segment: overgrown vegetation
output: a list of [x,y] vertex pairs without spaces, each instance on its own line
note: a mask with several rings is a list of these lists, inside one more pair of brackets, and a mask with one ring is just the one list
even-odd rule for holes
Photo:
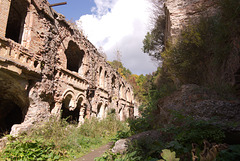
[[113,114],[111,114],[105,119],[100,121],[96,118],[86,119],[84,124],[77,128],[77,125],[70,125],[64,120],[60,121],[53,118],[48,122],[31,130],[31,131],[16,138],[11,138],[12,141],[9,143],[0,156],[0,160],[33,160],[31,161],[40,160],[66,160],[75,159],[87,153],[89,150],[94,149],[110,141],[116,135],[117,131],[122,130],[126,130],[128,128],[126,124],[117,120]]
[[[164,16],[158,14],[159,20],[155,20],[155,25],[151,33],[147,34],[143,42],[144,46],[143,51],[163,62],[163,66],[166,70],[173,80],[178,80],[182,84],[192,83],[200,85],[214,85],[216,82],[220,85],[224,86],[229,82],[224,82],[223,77],[223,67],[226,62],[228,57],[235,47],[239,50],[239,42],[233,39],[240,33],[239,29],[240,7],[239,1],[231,0],[221,0],[216,2],[219,7],[219,12],[215,15],[210,17],[202,16],[199,21],[190,21],[173,44],[170,39],[164,46],[163,41],[157,41],[160,36],[154,37],[160,34],[165,27],[158,24],[164,24]],[[148,45],[150,44],[159,44],[157,45]],[[160,51],[164,48],[164,52]],[[154,52],[154,54],[150,53]]]
[[[203,120],[197,120],[192,117],[186,117],[180,114],[181,113],[176,113],[173,119],[174,121],[170,125],[159,127],[155,129],[161,134],[161,139],[155,140],[145,138],[137,140],[131,144],[126,153],[122,154],[115,154],[109,151],[102,157],[95,159],[98,161],[105,160],[109,161],[114,160],[129,161],[127,160],[136,161],[150,161],[154,160],[165,159],[162,154],[163,149],[168,149],[176,153],[170,157],[175,157],[175,155],[182,160],[190,161],[192,158],[191,152],[192,148],[192,143],[198,145],[197,152],[198,157],[204,149],[203,141],[207,140],[209,143],[216,143],[220,145],[224,142],[225,136],[225,126],[216,124],[216,120],[205,121]],[[142,132],[151,129],[145,125],[149,125],[148,122],[143,122],[138,119],[133,122],[129,122],[131,128],[130,129],[129,133],[133,134],[137,132],[138,133],[140,128]],[[236,157],[239,155],[233,152],[230,157]],[[141,124],[141,127],[133,125],[137,123]],[[208,146],[210,148],[214,144]],[[171,154],[169,150],[167,154]],[[235,151],[239,151],[236,148]],[[127,132],[124,132],[125,135]],[[135,126],[135,128],[131,127]]]
[[[157,60],[163,61],[162,66],[154,73],[140,76],[132,74],[130,70],[126,69],[118,59],[110,63],[119,73],[122,76],[132,84],[135,94],[143,104],[140,108],[141,113],[141,117],[128,121],[129,127],[115,119],[113,115],[110,116],[105,120],[100,121],[94,118],[91,120],[86,120],[84,125],[78,128],[72,125],[71,126],[64,121],[58,122],[54,119],[42,126],[32,131],[13,140],[2,153],[1,157],[10,160],[36,160],[36,158],[54,160],[79,157],[91,149],[108,142],[112,137],[114,141],[148,130],[156,130],[160,133],[161,138],[157,140],[152,140],[144,139],[133,142],[126,153],[122,154],[116,154],[109,151],[103,156],[96,159],[98,161],[110,161],[114,160],[121,161],[134,161],[175,160],[192,160],[193,149],[197,158],[208,156],[202,156],[202,152],[213,148],[217,145],[223,145],[225,138],[225,126],[217,124],[215,120],[206,121],[183,115],[179,112],[173,111],[172,116],[172,120],[169,124],[157,123],[159,110],[157,106],[159,99],[163,98],[171,94],[179,85],[187,83],[193,83],[210,87],[218,93],[234,93],[232,87],[222,79],[222,67],[234,47],[239,50],[240,44],[233,38],[240,33],[239,21],[240,17],[240,5],[239,1],[233,0],[219,0],[218,4],[220,8],[219,13],[211,17],[201,17],[198,22],[191,22],[182,32],[173,45],[170,41],[163,46],[164,37],[163,32],[164,28],[165,18],[162,12],[157,13],[153,30],[147,34],[144,40],[144,45],[143,50]],[[240,145],[231,145],[226,149],[214,154],[215,159],[222,161],[238,160],[240,152]],[[163,2],[160,0],[155,2],[157,7]]]
[[[115,154],[111,152],[107,152],[104,156],[96,159],[98,161],[105,160],[130,161],[150,160],[152,161],[162,159],[168,160],[161,155],[164,149],[171,150],[167,152],[174,159],[176,157],[188,161],[193,159],[193,157],[208,160],[237,160],[239,156],[240,145],[231,145],[227,148],[224,144],[226,127],[218,124],[216,120],[207,121],[195,118],[190,116],[186,117],[179,112],[172,112],[174,116],[171,123],[167,125],[156,123],[159,119],[157,103],[159,99],[167,96],[173,92],[179,85],[191,83],[205,86],[214,90],[225,98],[226,93],[234,93],[233,87],[224,79],[223,72],[223,67],[231,52],[235,49],[239,50],[240,43],[235,38],[239,36],[240,30],[239,24],[240,16],[240,2],[233,0],[220,0],[215,2],[219,5],[219,13],[210,17],[201,17],[198,22],[194,21],[190,22],[177,39],[175,43],[167,42],[164,47],[164,35],[162,35],[164,28],[165,18],[161,11],[155,16],[153,30],[147,34],[143,42],[144,46],[143,51],[147,53],[155,59],[162,61],[162,66],[154,73],[146,76],[140,75],[136,81],[140,88],[139,93],[141,93],[140,97],[143,103],[141,110],[142,117],[129,121],[130,130],[123,133],[126,136],[135,134],[152,129],[158,130],[162,137],[158,140],[152,142],[147,139],[137,141],[132,143],[127,152],[123,154]],[[162,1],[154,1],[158,7]]]

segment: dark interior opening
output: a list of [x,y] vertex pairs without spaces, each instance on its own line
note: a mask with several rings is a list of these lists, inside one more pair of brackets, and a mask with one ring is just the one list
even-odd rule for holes
[[8,19],[6,31],[6,38],[9,38],[15,41],[16,42],[21,43],[22,36],[24,27],[25,19],[25,18],[27,14],[28,3],[26,1],[22,0],[12,0],[11,2]]
[[84,54],[84,51],[79,49],[78,45],[72,41],[70,41],[68,45],[68,47],[65,51],[65,54],[67,58],[67,68],[68,70],[78,72],[79,68],[81,67]]
[[111,85],[112,83],[112,88],[115,88],[115,81],[116,83],[115,79],[116,81],[116,76],[114,74],[112,78],[112,82]]
[[102,80],[103,82],[102,77],[102,67],[100,67],[99,70],[99,85],[102,86]]
[[100,112],[102,105],[102,103],[99,103],[97,107],[97,117],[99,117]]
[[69,105],[71,98],[71,96],[67,96],[63,102],[62,105],[62,112],[61,119],[66,119],[67,122],[71,124],[75,124],[79,122],[79,116],[80,108],[78,107],[76,108],[72,111],[69,110]]
[[234,74],[235,78],[235,87],[237,96],[240,96],[240,69],[238,69],[238,71]]
[[23,116],[21,108],[12,101],[13,100],[0,99],[0,137],[4,135],[5,134],[9,134],[11,130],[11,128],[14,124],[18,124],[22,123],[23,119]]

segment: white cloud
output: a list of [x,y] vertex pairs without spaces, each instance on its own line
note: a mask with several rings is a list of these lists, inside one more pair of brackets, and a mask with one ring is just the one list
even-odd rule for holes
[[145,74],[150,73],[156,70],[156,65],[152,62],[150,57],[141,50],[144,37],[148,30],[149,17],[150,11],[149,13],[150,3],[146,0],[95,0],[96,6],[97,7],[92,9],[92,15],[85,15],[81,17],[77,23],[81,22],[82,29],[84,30],[88,37],[88,38],[97,48],[101,46],[104,50],[109,60],[113,60],[116,56],[116,50],[120,50],[122,55],[122,61],[125,67],[130,69],[133,73],[138,74]]

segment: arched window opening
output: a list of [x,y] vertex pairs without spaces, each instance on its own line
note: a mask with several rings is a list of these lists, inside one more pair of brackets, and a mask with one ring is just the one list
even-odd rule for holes
[[111,84],[112,88],[113,89],[117,88],[115,87],[116,85],[115,86],[116,81],[116,77],[117,76],[113,75]]
[[102,87],[103,87],[103,81],[104,83],[103,76],[103,68],[101,66],[99,69],[99,86]]
[[107,76],[107,71],[105,71],[103,80],[104,82],[103,81],[104,85],[104,88],[108,87],[107,86],[107,78],[106,80]]
[[6,38],[9,38],[15,41],[16,42],[21,43],[22,39],[22,36],[24,28],[25,20],[27,13],[27,9],[29,4],[24,0],[11,0],[11,2],[8,19],[6,31]]
[[4,99],[0,99],[0,137],[1,137],[5,134],[9,134],[11,130],[11,128],[14,124],[18,124],[22,123],[23,119],[23,114],[22,110],[18,105],[13,102],[13,100]]
[[104,104],[100,103],[99,103],[97,107],[97,118],[98,118],[102,119],[104,114],[104,110],[102,105]]
[[71,124],[77,124],[79,121],[79,116],[80,108],[78,106],[74,109],[72,108],[75,108],[71,106],[71,103],[72,97],[69,93],[69,96],[68,94],[64,100],[63,99],[62,106],[62,112],[61,119],[66,119],[67,122]]
[[68,45],[68,47],[65,51],[65,53],[67,60],[67,69],[71,71],[78,72],[82,64],[83,59],[84,55],[84,51],[79,49],[78,45],[72,41],[70,41]]

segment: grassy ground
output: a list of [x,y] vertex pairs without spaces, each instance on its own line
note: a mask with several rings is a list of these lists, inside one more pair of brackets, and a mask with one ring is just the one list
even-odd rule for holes
[[77,125],[68,124],[65,120],[58,121],[54,118],[50,119],[50,121],[41,126],[37,126],[33,129],[27,133],[23,134],[16,138],[9,137],[10,142],[0,155],[0,160],[71,160],[82,156],[87,153],[92,149],[95,149],[111,141],[119,130],[123,130],[128,128],[126,124],[116,119],[114,115],[109,115],[105,120],[99,120],[95,118],[90,120],[86,120],[82,126],[77,128]]

